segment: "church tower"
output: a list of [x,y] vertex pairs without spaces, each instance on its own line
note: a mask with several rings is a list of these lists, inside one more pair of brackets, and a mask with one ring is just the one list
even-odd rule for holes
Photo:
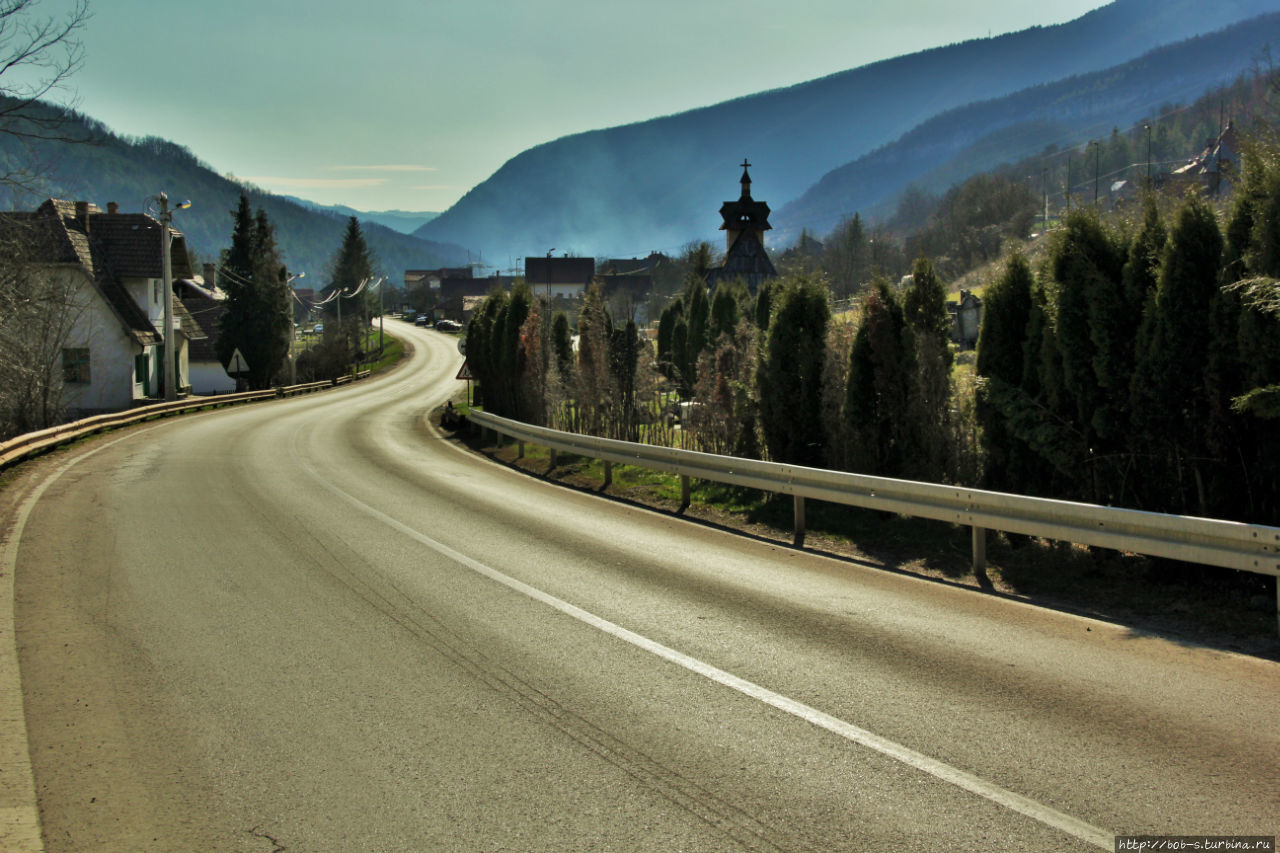
[[762,281],[778,276],[764,248],[764,232],[771,229],[768,219],[770,209],[766,202],[753,200],[751,193],[750,163],[745,158],[742,164],[741,193],[739,200],[725,202],[719,210],[723,220],[720,230],[726,231],[726,254],[724,266],[708,271],[707,284],[712,288],[721,280],[743,279],[754,293]]

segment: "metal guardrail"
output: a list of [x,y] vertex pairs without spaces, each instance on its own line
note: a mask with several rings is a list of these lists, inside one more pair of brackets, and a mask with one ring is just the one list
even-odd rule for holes
[[521,441],[541,445],[557,451],[605,460],[605,483],[611,480],[611,463],[628,464],[681,475],[683,505],[688,506],[690,477],[794,496],[794,542],[801,546],[805,537],[804,502],[806,498],[959,524],[971,527],[973,571],[983,572],[986,562],[986,530],[990,529],[1252,572],[1277,577],[1277,619],[1280,626],[1280,527],[1158,513],[804,467],[647,445],[561,432],[475,411],[468,416],[471,423]]
[[[329,380],[275,388],[261,391],[190,398],[93,416],[46,429],[21,435],[0,444],[0,469],[44,452],[53,447],[73,441],[90,434],[159,417],[235,404],[294,396],[333,387],[351,381],[352,377],[346,376],[342,382]],[[367,371],[355,375],[358,380],[368,377],[371,372]]]

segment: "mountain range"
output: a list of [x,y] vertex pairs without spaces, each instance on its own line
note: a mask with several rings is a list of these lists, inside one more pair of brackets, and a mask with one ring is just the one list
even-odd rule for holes
[[120,136],[90,117],[75,115],[61,130],[69,138],[88,140],[84,145],[26,140],[0,132],[0,175],[33,170],[39,176],[22,187],[0,181],[0,206],[13,209],[33,209],[46,197],[91,201],[102,207],[114,200],[122,212],[142,212],[155,207],[153,197],[162,190],[173,200],[191,200],[191,207],[175,212],[174,223],[201,261],[216,261],[221,250],[230,243],[234,211],[241,193],[247,194],[254,209],[262,208],[275,226],[278,245],[291,272],[306,272],[308,286],[324,287],[328,266],[340,247],[349,214],[362,219],[362,231],[377,263],[376,271],[399,282],[405,269],[428,269],[466,264],[470,258],[463,247],[404,234],[356,210],[348,213],[322,209],[318,205],[273,194],[221,175],[183,146],[158,137],[131,138]]
[[[804,226],[820,227],[895,193],[999,127],[982,114],[1005,111],[1004,125],[1015,124],[1017,103],[1043,112],[1045,143],[1076,141],[1070,126],[1128,122],[1166,101],[1188,101],[1250,68],[1272,32],[1244,27],[1228,51],[1213,62],[1174,68],[1158,59],[1122,69],[1148,52],[1278,10],[1276,0],[1219,0],[1207,16],[1204,4],[1190,0],[1117,0],[1070,22],[942,47],[863,66],[816,80],[648,121],[564,137],[519,153],[442,214],[413,233],[422,238],[458,244],[488,255],[542,255],[551,247],[598,256],[637,256],[653,250],[676,251],[689,241],[714,238],[720,204],[736,195],[742,157],[752,160],[753,195],[779,210],[773,226],[796,234]],[[911,167],[898,175],[884,168],[874,187],[837,201],[836,194],[814,187],[832,174],[932,121],[960,122],[954,111],[970,106],[979,124],[930,139],[926,128],[912,141]],[[1056,111],[1054,98],[1075,91]],[[1065,87],[1061,92],[1035,88],[1055,83]],[[783,224],[782,210],[801,217]],[[1123,92],[1105,93],[1113,83],[1123,84]],[[992,103],[1016,93],[1015,102]]]
[[340,216],[344,218],[355,216],[363,224],[374,223],[405,234],[410,234],[439,215],[439,212],[419,212],[398,210],[378,211],[362,211],[342,204],[325,205],[290,195],[282,195],[281,197],[307,208]]
[[1280,12],[1251,18],[1220,31],[1160,48],[1116,67],[1034,87],[1003,97],[949,110],[921,124],[893,142],[827,173],[801,196],[781,206],[774,217],[779,225],[774,241],[782,246],[797,238],[802,229],[824,235],[855,210],[873,218],[884,214],[908,184],[935,194],[976,173],[1096,139],[1146,119],[1158,122],[1158,111],[1189,100],[1188,92],[1203,93],[1233,81],[1257,59],[1260,46],[1280,42]]

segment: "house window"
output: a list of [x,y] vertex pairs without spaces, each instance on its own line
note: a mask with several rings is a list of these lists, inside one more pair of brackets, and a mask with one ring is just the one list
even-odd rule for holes
[[90,371],[90,348],[64,348],[62,352],[63,374],[64,382],[71,384],[89,384],[91,380]]
[[147,379],[150,367],[148,354],[144,352],[135,356],[135,383],[145,383]]

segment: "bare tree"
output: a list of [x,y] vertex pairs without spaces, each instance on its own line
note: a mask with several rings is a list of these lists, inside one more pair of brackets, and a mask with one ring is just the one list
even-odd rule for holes
[[[88,0],[75,0],[71,8],[63,14],[46,15],[39,9],[44,0],[0,0],[0,135],[26,142],[88,142],[90,138],[69,132],[68,127],[73,114],[74,96],[70,89],[70,79],[82,67],[84,52],[78,34],[89,18]],[[0,175],[0,184],[28,188],[36,178],[38,165],[33,155],[22,160],[24,165],[11,167]]]
[[32,261],[38,257],[46,230],[29,227],[8,227],[0,246],[0,439],[58,424],[66,414],[64,348],[85,309],[88,296],[77,271],[35,265]]

